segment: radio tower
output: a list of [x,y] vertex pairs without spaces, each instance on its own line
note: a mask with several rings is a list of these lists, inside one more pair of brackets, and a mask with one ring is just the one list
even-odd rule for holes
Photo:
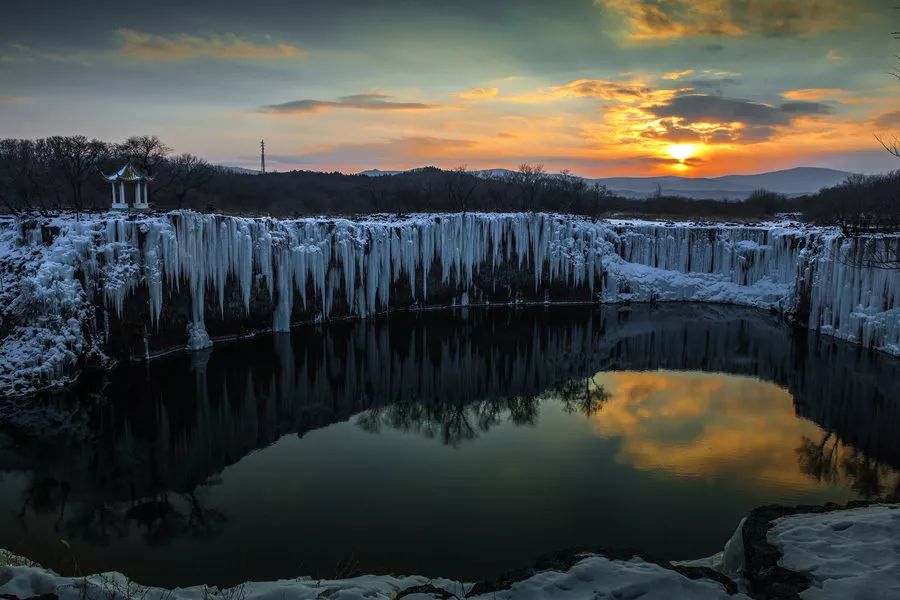
[[260,144],[261,150],[261,173],[264,174],[266,173],[265,158],[265,145],[264,140],[261,140]]

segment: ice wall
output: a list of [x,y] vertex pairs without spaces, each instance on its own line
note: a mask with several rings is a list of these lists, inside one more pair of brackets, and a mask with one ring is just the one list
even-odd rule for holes
[[815,330],[889,353],[900,354],[900,271],[873,268],[860,259],[854,242],[841,239],[836,231],[775,225],[739,226],[603,221],[543,213],[465,214],[423,214],[400,218],[372,216],[355,219],[258,219],[176,212],[163,215],[105,215],[82,218],[0,222],[0,270],[4,336],[0,348],[0,393],[24,392],[68,378],[89,351],[104,361],[111,325],[124,320],[127,307],[146,302],[145,354],[150,355],[150,343],[168,327],[164,310],[178,297],[189,297],[189,318],[174,344],[196,349],[210,346],[209,319],[239,320],[263,305],[267,318],[259,327],[285,331],[296,321],[370,315],[388,309],[446,304],[581,301],[703,301],[739,304],[775,310]]

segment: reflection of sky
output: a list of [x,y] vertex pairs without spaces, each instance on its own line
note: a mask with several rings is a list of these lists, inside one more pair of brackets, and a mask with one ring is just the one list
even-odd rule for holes
[[[538,401],[534,423],[515,425],[503,409],[491,427],[478,428],[479,402],[432,413],[459,416],[474,428],[474,435],[457,444],[444,444],[438,423],[424,429],[416,411],[370,411],[299,436],[291,434],[236,461],[189,493],[167,492],[145,500],[170,503],[173,511],[166,523],[140,521],[133,516],[134,504],[102,497],[78,478],[69,496],[45,494],[28,505],[31,472],[0,473],[0,537],[7,548],[69,573],[72,557],[58,541],[68,539],[83,571],[121,570],[141,582],[174,586],[200,583],[232,584],[299,576],[331,576],[350,563],[367,572],[411,573],[476,580],[528,565],[544,552],[584,545],[637,549],[669,559],[697,558],[719,552],[743,516],[757,505],[843,502],[857,497],[858,481],[878,474],[884,487],[895,485],[897,476],[836,443],[813,424],[794,415],[791,397],[779,387],[750,378],[692,372],[602,372],[593,377],[610,398],[590,419],[553,398]],[[227,415],[227,427],[241,428],[248,422]],[[809,458],[828,456],[836,472]],[[823,475],[823,482],[801,472],[801,467]],[[373,415],[381,417],[379,428],[371,428]],[[153,476],[148,467],[139,476]],[[213,426],[198,439],[218,430]]]
[[[603,436],[622,439],[616,459],[642,470],[672,473],[678,476],[726,480],[731,485],[758,491],[762,489],[811,489],[821,485],[820,481],[800,467],[810,462],[808,453],[822,446],[829,453],[835,442],[814,423],[796,416],[792,397],[787,391],[770,383],[747,377],[691,372],[656,371],[642,372],[601,372],[593,378],[611,397],[593,417],[594,428]],[[839,443],[828,457],[837,470],[833,479],[852,479],[854,452]],[[881,469],[888,485],[897,482],[897,474]]]
[[103,0],[88,4],[51,0],[7,3],[0,26],[0,135],[28,137],[77,131],[115,140],[137,133],[159,134],[178,150],[202,154],[217,162],[255,166],[258,139],[265,136],[273,168],[355,169],[467,164],[471,167],[513,167],[526,160],[593,175],[655,173],[698,175],[812,164],[879,171],[894,165],[877,150],[872,133],[900,131],[900,113],[895,105],[897,82],[885,74],[895,66],[895,10],[880,0],[779,1],[775,0],[630,1],[616,0],[407,2],[403,0],[283,3],[272,0],[223,6],[221,2],[154,2],[152,10],[123,10],[121,4]]

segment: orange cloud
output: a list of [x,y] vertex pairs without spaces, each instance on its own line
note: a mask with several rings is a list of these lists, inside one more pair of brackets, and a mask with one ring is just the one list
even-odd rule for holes
[[677,80],[685,76],[690,75],[694,73],[694,69],[687,69],[680,71],[667,73],[662,76],[663,79],[670,80]]
[[819,101],[838,97],[850,93],[849,91],[842,88],[805,88],[788,91],[781,94],[782,96],[789,99],[803,101]]
[[811,32],[818,32],[836,29],[842,25],[841,16],[845,11],[844,2],[838,1],[811,0],[800,2],[785,2],[781,0],[671,0],[664,2],[653,0],[595,0],[595,4],[603,6],[618,13],[626,20],[628,38],[638,41],[667,41],[687,37],[707,36],[730,37],[754,34],[766,37],[779,37]]
[[666,5],[648,0],[595,0],[595,3],[603,5],[618,12],[625,17],[628,27],[628,36],[635,40],[665,40],[696,35],[709,35],[732,36],[742,35],[746,32],[739,24],[730,20],[725,12],[723,0],[699,0],[689,3],[682,0],[677,0]]
[[499,97],[498,100],[521,103],[545,103],[568,98],[591,98],[607,101],[617,101],[631,103],[645,101],[662,101],[675,95],[678,90],[655,89],[649,84],[640,79],[623,80],[607,79],[576,79],[563,84],[541,89],[531,92]]
[[264,60],[302,57],[306,54],[303,50],[287,44],[258,44],[231,33],[220,35],[201,36],[184,34],[168,37],[122,28],[115,32],[122,42],[121,51],[132,57],[148,60],[175,61],[203,57],[244,60]]
[[499,93],[499,87],[482,88],[476,88],[463,92],[458,93],[457,96],[463,99],[472,100],[476,100],[489,99],[497,97]]
[[0,96],[0,104],[23,104],[28,102],[27,98],[19,96]]
[[610,394],[610,398],[592,418],[595,429],[605,437],[620,438],[622,442],[617,459],[642,470],[672,473],[679,476],[698,478],[715,477],[731,480],[735,486],[747,489],[772,488],[809,489],[819,484],[801,468],[797,453],[806,440],[819,440],[826,434],[813,423],[797,417],[792,398],[787,391],[773,384],[750,378],[687,372],[607,372],[596,375],[593,380]]
[[781,95],[785,98],[800,101],[822,101],[827,100],[843,104],[859,104],[873,101],[873,98],[857,97],[853,91],[843,88],[835,87],[833,88],[804,88],[783,92]]
[[[844,105],[858,99],[848,95],[822,103],[812,91],[786,90],[783,97],[749,99],[695,91],[696,80],[728,80],[737,74],[696,69],[695,76],[673,81],[648,74],[624,74],[618,77],[551,82],[532,88],[523,81],[503,85],[496,94],[476,92],[483,100],[434,105],[386,96],[370,97],[364,94],[339,98],[296,100],[260,110],[264,112],[300,115],[316,113],[317,118],[293,129],[292,119],[284,119],[282,127],[302,140],[313,128],[324,133],[335,127],[354,134],[330,141],[340,146],[297,158],[295,164],[315,164],[319,168],[351,170],[374,167],[385,168],[412,167],[430,164],[446,167],[465,164],[472,168],[514,167],[523,162],[543,162],[550,170],[568,169],[590,176],[670,174],[706,176],[792,167],[800,157],[816,157],[826,147],[835,151],[872,150],[872,132],[890,130],[872,126],[879,113],[865,115]],[[885,114],[893,108],[882,102],[878,107]],[[379,119],[371,119],[370,111],[379,111]],[[465,146],[452,140],[466,140]],[[428,143],[409,142],[428,139]]]

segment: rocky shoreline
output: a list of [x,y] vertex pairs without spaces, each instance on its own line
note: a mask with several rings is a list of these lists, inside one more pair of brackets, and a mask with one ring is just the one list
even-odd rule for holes
[[880,569],[866,573],[862,562],[852,582],[843,581],[839,596],[815,568],[797,572],[784,564],[796,550],[778,531],[802,518],[817,523],[825,517],[840,517],[837,525],[824,524],[843,536],[844,548],[831,544],[830,550],[851,561],[868,551],[879,551],[879,532],[883,541],[900,533],[900,498],[814,506],[763,506],[753,510],[741,524],[721,554],[707,559],[678,563],[648,557],[635,552],[597,548],[575,548],[541,556],[532,567],[509,572],[491,580],[472,584],[442,579],[370,575],[327,581],[302,578],[272,582],[250,582],[226,589],[203,586],[166,590],[141,585],[116,572],[67,578],[44,569],[25,558],[0,552],[0,598],[11,600],[63,600],[198,599],[249,600],[334,598],[345,599],[381,598],[395,600],[400,598],[477,599],[616,597],[667,598],[750,598],[757,600],[827,599],[853,597],[865,592],[867,597],[894,597],[900,586],[900,551],[883,553]]

